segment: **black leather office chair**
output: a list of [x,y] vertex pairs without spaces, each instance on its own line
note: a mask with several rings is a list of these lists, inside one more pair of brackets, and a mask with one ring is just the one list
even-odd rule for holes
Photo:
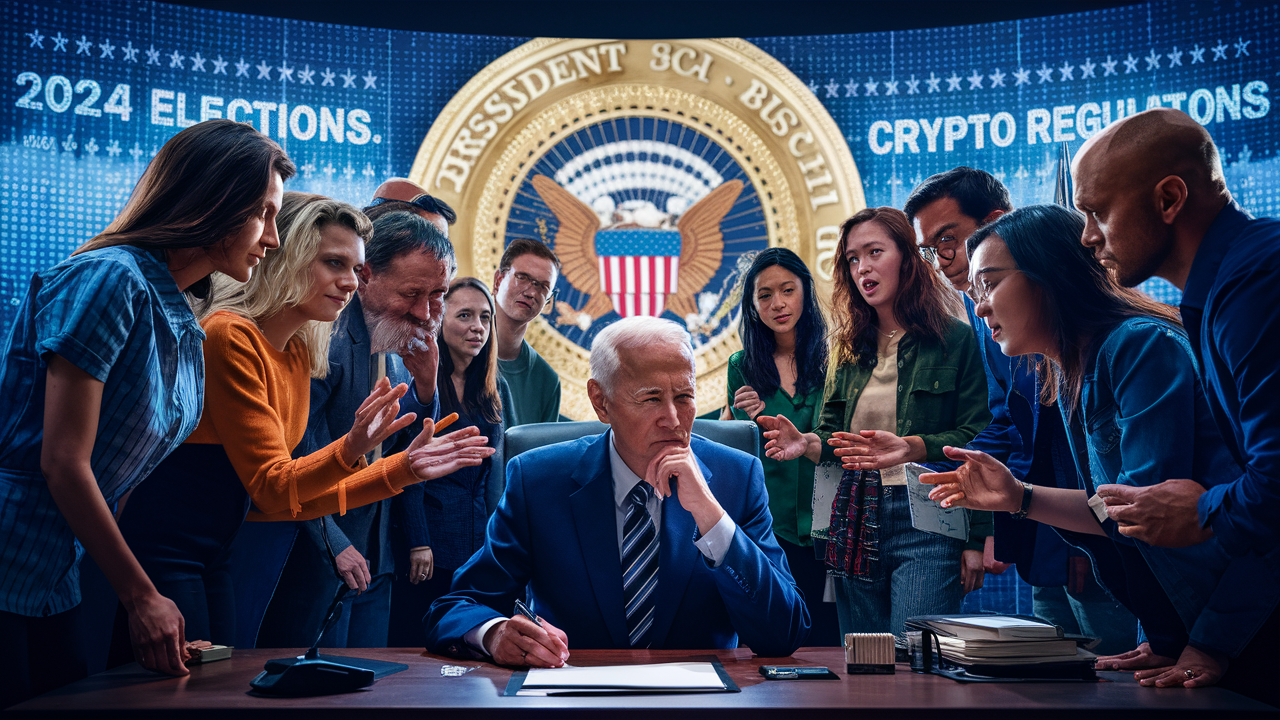
[[[604,432],[608,426],[598,421],[540,423],[517,426],[506,430],[504,437],[505,458],[509,460],[523,452],[542,446],[571,440]],[[692,432],[717,443],[740,450],[754,456],[759,455],[760,437],[756,424],[749,421],[727,421],[695,419]]]

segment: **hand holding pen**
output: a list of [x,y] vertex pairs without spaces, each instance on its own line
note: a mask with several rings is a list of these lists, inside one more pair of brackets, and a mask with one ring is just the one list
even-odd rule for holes
[[564,632],[545,620],[534,615],[520,600],[516,600],[514,613],[510,620],[499,623],[490,629],[484,641],[495,663],[512,666],[549,667],[563,667],[569,656],[568,639]]

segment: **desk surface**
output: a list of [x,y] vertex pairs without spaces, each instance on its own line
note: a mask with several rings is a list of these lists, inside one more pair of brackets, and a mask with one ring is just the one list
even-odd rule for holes
[[[1108,715],[1133,720],[1189,713],[1256,713],[1274,711],[1267,706],[1222,689],[1159,689],[1139,687],[1128,673],[1102,673],[1110,681],[1093,684],[964,684],[940,677],[915,674],[900,664],[894,676],[846,676],[842,649],[835,648],[801,649],[789,660],[754,658],[748,649],[699,653],[691,651],[574,651],[570,661],[577,666],[661,662],[718,657],[743,692],[723,694],[599,697],[502,697],[512,670],[480,662],[466,663],[409,649],[352,649],[326,652],[406,663],[410,669],[377,681],[372,687],[352,693],[313,698],[283,699],[250,696],[248,683],[268,659],[292,654],[281,650],[237,650],[232,659],[194,668],[189,678],[164,678],[130,665],[88,678],[10,709],[5,717],[69,715],[84,717],[139,716],[228,717],[270,716],[274,720],[303,716],[309,720],[362,714],[384,718],[427,715],[436,720],[509,716],[548,718],[599,717],[651,717],[658,710],[664,720],[683,718],[805,718],[850,717],[852,708],[861,718],[897,717],[984,718],[1056,717],[1095,720]],[[827,665],[840,676],[838,680],[766,681],[757,672],[761,664]],[[480,666],[462,677],[444,677],[439,673],[443,664]]]

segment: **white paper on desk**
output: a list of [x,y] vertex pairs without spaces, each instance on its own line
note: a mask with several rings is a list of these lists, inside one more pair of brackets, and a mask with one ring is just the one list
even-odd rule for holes
[[710,662],[677,662],[657,664],[559,668],[555,669],[535,668],[529,670],[526,679],[517,695],[547,695],[572,692],[577,693],[681,692],[722,691],[726,689],[715,668]]
[[910,463],[906,466],[907,487],[910,513],[913,527],[919,530],[962,540],[969,540],[969,514],[962,508],[954,507],[945,509],[928,497],[934,486],[921,483],[919,477],[922,473],[933,472],[929,469],[916,463]]

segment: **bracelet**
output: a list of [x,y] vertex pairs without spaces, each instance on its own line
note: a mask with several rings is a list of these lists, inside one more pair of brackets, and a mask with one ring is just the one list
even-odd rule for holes
[[1011,517],[1018,520],[1025,519],[1028,515],[1031,505],[1033,490],[1033,486],[1029,483],[1019,481],[1023,488],[1023,492],[1020,507],[1018,511],[1010,513]]

